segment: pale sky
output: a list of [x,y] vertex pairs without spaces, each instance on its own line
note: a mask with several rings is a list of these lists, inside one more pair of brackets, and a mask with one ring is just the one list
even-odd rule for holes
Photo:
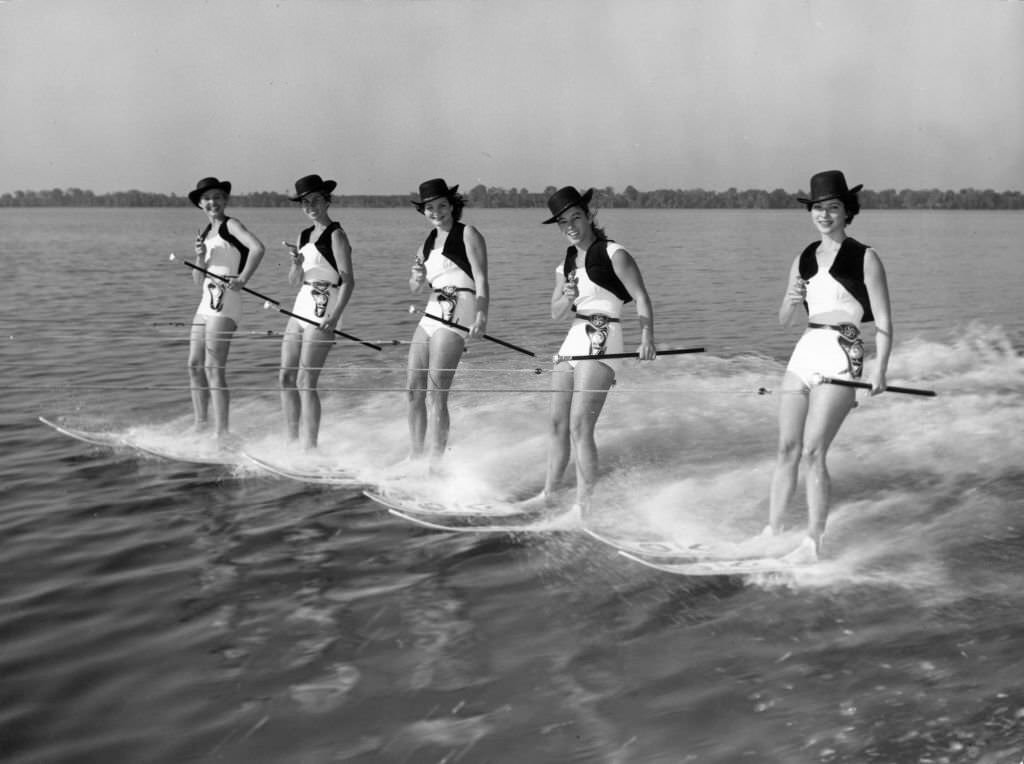
[[339,193],[409,193],[424,179],[441,175],[453,183],[545,190],[548,185],[655,188],[805,188],[812,172],[836,168],[867,188],[1024,189],[1024,0],[0,0],[0,191],[79,187],[102,193],[127,189],[184,194],[206,174],[231,179],[237,191],[290,190],[296,177],[314,172],[339,180]]

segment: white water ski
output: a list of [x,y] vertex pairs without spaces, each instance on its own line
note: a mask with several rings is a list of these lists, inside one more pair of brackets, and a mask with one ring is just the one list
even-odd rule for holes
[[190,447],[190,444],[180,445],[168,445],[163,443],[137,442],[131,441],[130,446],[143,454],[166,460],[192,464],[224,466],[237,464],[241,457],[241,452],[233,449],[212,447],[207,448],[199,447]]
[[650,560],[662,562],[677,561],[675,562],[712,558],[721,558],[728,555],[726,549],[701,543],[682,544],[666,539],[613,537],[588,527],[584,531],[593,538],[619,551],[627,552]]
[[264,471],[276,476],[301,482],[320,485],[352,486],[364,483],[351,472],[323,464],[304,467],[294,465],[278,463],[245,451],[244,455],[247,460]]
[[501,501],[485,502],[470,502],[446,501],[441,497],[424,494],[394,486],[377,486],[363,491],[365,496],[387,508],[414,514],[458,516],[500,517],[521,516],[528,515],[523,510],[513,503]]
[[620,549],[619,554],[626,558],[651,568],[666,572],[684,576],[715,576],[748,575],[775,573],[791,574],[802,569],[806,570],[814,565],[791,563],[778,557],[737,559],[705,559],[679,563],[659,561],[632,554]]
[[116,449],[130,449],[142,455],[195,464],[228,465],[237,463],[241,454],[233,449],[223,448],[208,438],[182,437],[175,437],[164,435],[141,435],[136,431],[113,432],[109,431],[94,431],[75,427],[41,416],[39,420],[59,433],[94,446]]
[[435,513],[417,514],[392,508],[388,511],[395,516],[418,525],[436,530],[453,532],[490,533],[542,533],[578,530],[581,526],[579,515],[575,510],[569,510],[559,514],[548,512],[529,512],[512,515],[482,515],[478,514],[440,515]]
[[43,416],[38,416],[39,421],[53,429],[57,432],[77,440],[94,446],[111,448],[130,447],[123,434],[106,431],[94,431],[73,427],[47,418]]

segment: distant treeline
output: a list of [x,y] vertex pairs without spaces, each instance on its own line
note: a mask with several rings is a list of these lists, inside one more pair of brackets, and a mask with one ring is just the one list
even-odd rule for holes
[[[795,197],[806,192],[789,192],[780,188],[770,191],[757,189],[716,191],[703,189],[639,191],[631,185],[620,192],[609,186],[595,191],[598,208],[668,209],[676,208],[721,209],[780,209],[798,207]],[[1018,191],[981,190],[970,188],[957,191],[933,189],[921,190],[904,189],[864,190],[860,192],[861,207],[879,209],[916,209],[1015,210],[1024,209],[1024,195]],[[0,207],[178,207],[191,205],[187,197],[133,190],[101,194],[76,188],[56,189],[0,194]],[[464,191],[469,206],[480,208],[545,208],[547,198],[557,189],[551,185],[542,192],[531,192],[526,189],[487,187],[481,184]],[[344,207],[405,207],[415,195],[411,192],[406,195],[337,195],[334,203]],[[287,193],[272,192],[232,193],[231,204],[241,207],[288,207],[294,205]]]

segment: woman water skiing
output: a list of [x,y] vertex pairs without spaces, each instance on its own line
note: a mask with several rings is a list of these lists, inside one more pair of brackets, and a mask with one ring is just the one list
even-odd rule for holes
[[797,197],[805,205],[820,238],[807,246],[791,265],[788,286],[779,311],[779,321],[786,327],[802,305],[807,311],[808,325],[792,353],[782,384],[777,462],[771,484],[768,534],[776,535],[782,531],[783,515],[795,491],[801,455],[805,464],[808,513],[807,536],[787,558],[795,562],[813,562],[819,558],[829,510],[830,479],[826,464],[827,451],[854,402],[855,390],[849,387],[816,383],[821,376],[857,380],[863,375],[862,324],[874,321],[877,359],[870,376],[871,396],[884,392],[893,332],[886,273],[875,250],[846,235],[846,228],[859,212],[858,185],[849,190],[843,172],[834,170],[816,173],[810,180],[810,197]]
[[571,447],[575,449],[576,479],[576,499],[571,511],[577,514],[587,511],[597,478],[598,455],[594,431],[608,392],[615,380],[615,360],[599,360],[603,354],[623,352],[622,307],[634,299],[641,327],[641,337],[637,352],[640,361],[656,358],[653,307],[638,266],[628,251],[619,244],[608,239],[602,229],[597,226],[590,205],[593,188],[581,195],[575,187],[567,186],[560,189],[546,201],[551,215],[543,224],[556,224],[569,243],[564,260],[555,268],[555,281],[551,299],[551,315],[556,321],[572,317],[572,324],[558,352],[558,356],[593,355],[596,360],[557,362],[552,375],[551,418],[545,484],[541,494],[521,504],[529,509],[551,506],[569,460]]
[[[427,286],[433,291],[413,336],[408,358],[407,384],[408,394],[408,421],[411,443],[409,458],[416,461],[427,455],[430,468],[436,471],[446,448],[449,431],[448,394],[468,338],[480,338],[486,331],[489,302],[486,243],[478,229],[461,222],[464,201],[456,185],[449,188],[444,178],[435,178],[419,184],[419,199],[411,202],[433,227],[416,256],[409,280],[410,291],[417,294]],[[452,327],[451,323],[459,324],[467,330]]]
[[291,312],[306,319],[289,317],[282,340],[280,382],[287,437],[291,441],[299,441],[302,449],[316,449],[321,419],[321,404],[317,388],[318,380],[331,347],[334,343],[333,332],[337,327],[355,286],[350,242],[340,224],[329,217],[328,211],[337,182],[315,174],[302,177],[295,182],[295,195],[290,199],[300,203],[303,211],[313,225],[301,231],[296,244],[284,243],[290,253],[289,284],[300,287]]
[[226,365],[232,337],[241,317],[242,307],[240,291],[253,275],[264,254],[264,245],[236,219],[227,216],[225,211],[231,188],[231,182],[209,177],[200,180],[188,196],[191,202],[206,214],[209,224],[197,233],[194,245],[196,266],[222,278],[216,278],[193,269],[193,281],[203,284],[202,295],[192,323],[188,364],[196,430],[205,430],[208,426],[208,414],[212,402],[215,438],[224,438],[229,432],[229,408],[230,396],[226,380]]

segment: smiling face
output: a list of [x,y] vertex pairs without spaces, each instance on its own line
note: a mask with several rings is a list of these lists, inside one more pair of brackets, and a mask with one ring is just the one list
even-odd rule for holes
[[300,200],[300,204],[304,213],[312,220],[316,221],[322,219],[326,213],[329,203],[325,195],[319,192],[313,192],[306,195]]
[[558,216],[557,223],[561,232],[572,245],[581,248],[587,247],[595,238],[591,216],[582,207],[574,206],[569,208]]
[[449,230],[452,226],[454,222],[453,213],[453,206],[450,200],[444,197],[429,201],[424,204],[423,211],[424,216],[436,227],[445,230]]
[[223,216],[228,197],[222,189],[209,189],[202,194],[199,200],[199,206],[206,214],[212,218],[218,218]]
[[837,198],[833,198],[812,204],[810,211],[813,224],[822,235],[842,233],[846,226],[847,218],[846,208],[842,201]]

